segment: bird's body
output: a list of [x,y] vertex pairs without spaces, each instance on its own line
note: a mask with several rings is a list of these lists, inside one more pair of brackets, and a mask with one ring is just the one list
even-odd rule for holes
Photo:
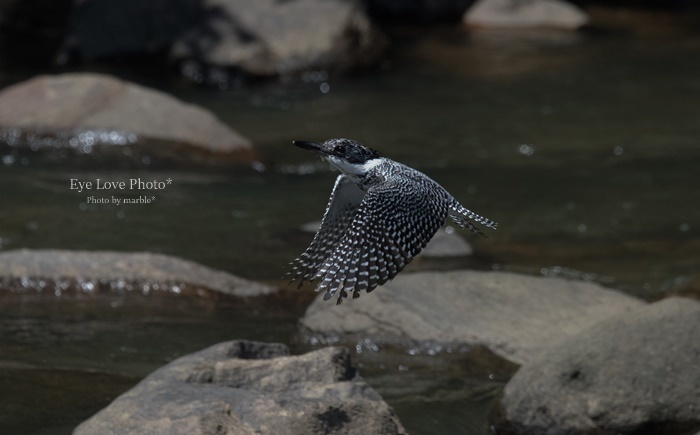
[[486,237],[471,221],[496,229],[497,224],[466,209],[441,186],[423,173],[387,158],[355,141],[347,139],[331,139],[320,144],[298,141],[293,142],[298,146],[316,151],[341,171],[336,181],[320,227],[311,244],[301,256],[292,262],[292,280],[299,280],[300,285],[307,281],[320,280],[315,291],[325,291],[324,299],[329,299],[338,291],[338,305],[350,292],[355,299],[364,291],[368,292],[394,278],[426,245],[449,216],[458,225]]

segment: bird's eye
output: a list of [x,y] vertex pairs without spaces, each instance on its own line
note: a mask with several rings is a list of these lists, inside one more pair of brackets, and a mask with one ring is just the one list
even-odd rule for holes
[[338,145],[335,147],[335,151],[338,153],[345,153],[346,149],[344,145]]

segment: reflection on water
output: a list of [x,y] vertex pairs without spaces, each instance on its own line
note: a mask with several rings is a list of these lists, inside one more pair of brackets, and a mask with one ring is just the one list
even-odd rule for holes
[[[399,45],[387,58],[382,71],[351,78],[324,76],[322,80],[225,91],[188,87],[179,82],[147,83],[209,108],[254,142],[265,159],[265,170],[241,166],[216,167],[131,161],[115,165],[112,161],[54,162],[29,153],[18,159],[3,158],[0,170],[0,249],[47,248],[152,251],[179,256],[250,278],[279,284],[288,262],[302,252],[312,236],[297,229],[322,214],[335,173],[290,144],[293,139],[316,140],[339,136],[352,137],[435,178],[469,208],[500,222],[490,240],[472,240],[481,260],[490,268],[598,281],[653,300],[677,290],[700,270],[700,191],[697,102],[700,95],[700,47],[694,34],[678,33],[648,39],[626,34],[540,34],[466,33],[459,29],[425,30],[396,30]],[[87,393],[70,389],[74,379],[106,376],[100,405],[167,360],[216,342],[235,338],[292,341],[309,293],[288,304],[267,298],[261,306],[189,298],[133,296],[113,307],[109,297],[78,301],[72,299],[0,296],[0,354],[16,375],[2,378],[0,391],[24,392],[25,410],[1,416],[15,428],[22,427],[32,409]],[[411,433],[485,433],[486,410],[507,377],[497,379],[461,368],[444,353],[417,358],[404,350],[372,352],[361,345],[356,358],[366,379],[391,401]],[[172,187],[156,193],[152,204],[86,204],[85,194],[69,190],[70,178],[113,180],[137,178],[173,179]],[[91,375],[68,377],[60,395],[47,394],[52,383],[16,384],[28,371],[84,371]],[[53,416],[56,429],[80,421],[97,409],[76,402],[73,414]],[[27,398],[36,393],[41,399],[32,406]]]
[[493,80],[521,79],[530,74],[566,73],[576,68],[580,63],[585,61],[589,51],[585,46],[585,36],[575,32],[552,30],[533,31],[524,29],[502,30],[480,29],[469,34],[460,32],[457,38],[453,32],[443,35],[439,34],[422,40],[416,46],[413,55],[419,57],[422,62],[435,66],[466,79]]

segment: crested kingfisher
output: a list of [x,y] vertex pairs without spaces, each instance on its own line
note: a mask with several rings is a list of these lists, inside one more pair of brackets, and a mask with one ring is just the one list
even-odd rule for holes
[[352,139],[334,138],[321,143],[294,140],[293,145],[316,152],[341,172],[336,180],[319,229],[309,247],[291,263],[292,269],[289,273],[293,281],[298,280],[300,286],[305,282],[319,280],[316,291],[325,291],[324,300],[328,300],[338,293],[337,305],[352,292],[352,298],[357,298],[363,290],[368,292],[394,278],[426,245],[449,216],[456,224],[481,236],[487,237],[474,223],[493,229],[497,227],[496,223],[465,208],[439,184],[421,172],[382,156],[376,151]]

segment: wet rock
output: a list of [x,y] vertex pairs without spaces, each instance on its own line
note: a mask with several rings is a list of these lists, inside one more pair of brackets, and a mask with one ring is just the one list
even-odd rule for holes
[[165,291],[175,293],[195,292],[202,289],[240,297],[260,296],[277,292],[277,288],[246,280],[225,272],[212,269],[193,262],[166,255],[143,252],[131,253],[102,251],[26,250],[0,251],[0,287],[14,291],[49,291],[62,292],[68,290],[76,290],[88,293],[101,290],[126,291],[132,290],[143,292]]
[[206,16],[197,26],[178,39],[171,52],[176,59],[198,61],[210,66],[233,67],[252,75],[261,76],[286,75],[302,71],[331,69],[342,70],[370,64],[377,59],[383,45],[383,38],[371,24],[364,12],[359,1],[333,0],[297,0],[289,1],[263,0],[252,2],[241,0],[206,0],[204,4]]
[[482,345],[503,358],[518,363],[529,361],[555,344],[604,319],[645,304],[637,299],[592,283],[496,272],[457,271],[447,272],[405,273],[369,294],[364,294],[358,299],[348,299],[338,307],[332,301],[323,301],[321,293],[308,308],[300,323],[313,333],[356,340],[370,337],[376,342],[396,343],[405,340],[421,342],[431,341],[454,344]]
[[292,357],[285,345],[238,340],[222,343],[178,359],[149,375],[135,387],[119,397],[106,408],[76,428],[75,435],[128,433],[139,434],[244,434],[263,433],[286,434],[338,433],[398,434],[406,432],[392,410],[359,376],[351,366],[347,349],[331,347]]
[[468,25],[483,27],[506,28],[552,28],[574,30],[588,23],[588,15],[573,4],[560,0],[478,0],[465,14],[463,20]]
[[669,298],[659,302],[614,316],[590,327],[545,351],[522,366],[506,386],[502,400],[502,415],[507,421],[502,424],[505,433],[540,434],[692,434],[700,429],[700,341],[697,334],[700,329],[700,302],[683,298]]
[[5,130],[4,136],[10,136],[8,130],[40,132],[74,136],[76,140],[71,146],[94,145],[99,137],[86,142],[81,140],[81,132],[102,131],[112,132],[117,137],[127,138],[133,135],[134,139],[115,140],[114,144],[125,145],[142,140],[151,139],[192,146],[211,152],[220,153],[249,152],[251,145],[249,141],[224,124],[208,111],[199,107],[182,102],[166,94],[106,75],[86,73],[52,76],[39,76],[0,91],[0,129]]

